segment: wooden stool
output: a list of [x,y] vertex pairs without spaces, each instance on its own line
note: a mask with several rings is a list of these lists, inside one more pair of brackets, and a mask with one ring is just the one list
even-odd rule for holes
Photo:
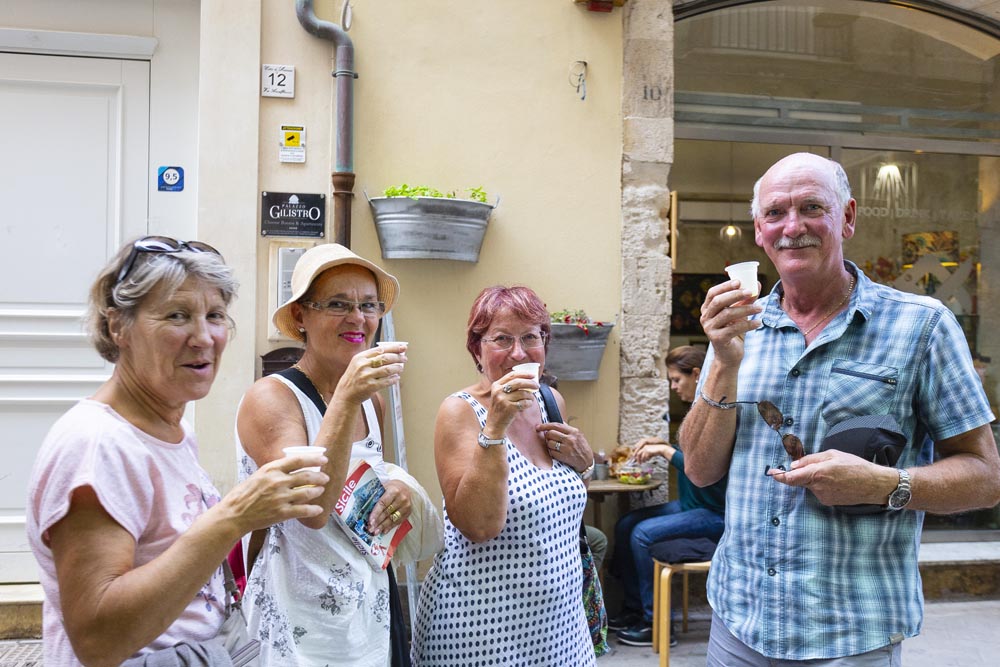
[[683,574],[682,631],[686,633],[688,629],[688,604],[689,588],[688,575],[692,572],[708,573],[711,561],[684,563],[665,563],[654,559],[654,569],[653,652],[660,654],[660,667],[669,667],[671,612],[671,580],[674,573]]

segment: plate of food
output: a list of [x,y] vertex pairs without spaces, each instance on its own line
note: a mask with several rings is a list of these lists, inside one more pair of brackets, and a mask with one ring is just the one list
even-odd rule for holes
[[617,479],[624,484],[641,485],[650,483],[652,475],[652,468],[647,465],[642,465],[635,463],[626,463],[618,467]]

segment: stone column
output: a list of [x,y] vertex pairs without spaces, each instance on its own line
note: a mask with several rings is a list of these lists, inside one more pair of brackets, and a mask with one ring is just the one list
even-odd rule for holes
[[658,434],[667,437],[667,425],[661,418],[668,406],[669,385],[661,362],[669,345],[672,268],[669,255],[669,189],[667,183],[673,156],[673,19],[671,3],[665,0],[632,0],[624,5],[623,157],[622,174],[622,288],[620,404],[619,443],[630,444],[642,437]]

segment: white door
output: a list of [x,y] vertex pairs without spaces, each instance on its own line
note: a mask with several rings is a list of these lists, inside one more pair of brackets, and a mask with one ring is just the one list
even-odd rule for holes
[[139,61],[0,53],[0,292],[0,431],[3,445],[0,467],[0,583],[37,581],[36,566],[25,537],[25,510],[28,479],[38,447],[51,424],[76,401],[91,394],[112,370],[91,348],[80,326],[89,288],[98,270],[125,239],[146,232],[147,214],[149,62]]

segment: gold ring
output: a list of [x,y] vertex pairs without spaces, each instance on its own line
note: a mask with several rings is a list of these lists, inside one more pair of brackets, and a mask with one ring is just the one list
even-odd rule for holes
[[386,508],[387,511],[391,513],[390,514],[394,513],[396,511],[395,507],[391,504],[389,504]]
[[399,511],[397,510],[390,514],[390,519],[391,519],[393,523],[397,523],[401,520],[401,515]]
[[370,361],[371,368],[375,369],[379,368],[383,365],[383,361],[381,357],[377,355],[377,357],[372,358],[371,363]]

